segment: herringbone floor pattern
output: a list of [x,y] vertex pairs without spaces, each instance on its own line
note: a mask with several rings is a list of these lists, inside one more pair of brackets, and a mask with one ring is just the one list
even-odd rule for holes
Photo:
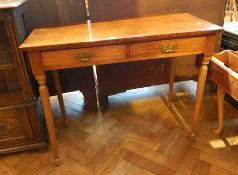
[[[69,119],[69,127],[65,129],[62,125],[57,125],[57,137],[59,145],[59,149],[63,163],[60,167],[55,167],[51,161],[52,157],[50,150],[45,152],[31,151],[3,156],[0,157],[0,175],[112,175],[154,175],[156,174],[165,175],[233,175],[238,174],[238,139],[237,134],[238,118],[237,114],[238,110],[229,104],[225,103],[225,115],[226,119],[224,132],[221,139],[211,132],[216,125],[217,108],[216,105],[216,96],[206,92],[203,103],[201,124],[199,126],[196,140],[192,142],[188,140],[188,134],[192,117],[194,103],[195,83],[191,81],[177,84],[175,89],[176,95],[173,105],[168,109],[166,102],[168,87],[167,85],[133,90],[110,97],[110,107],[108,112],[99,117],[97,113],[91,113],[86,111],[83,107],[83,97],[77,92],[64,95],[67,112]],[[51,100],[56,118],[60,118],[60,114],[56,99],[54,96]]]

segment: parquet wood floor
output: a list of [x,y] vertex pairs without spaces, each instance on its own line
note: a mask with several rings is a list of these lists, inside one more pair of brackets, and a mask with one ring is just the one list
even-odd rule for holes
[[[238,138],[237,134],[238,118],[238,110],[229,104],[225,103],[225,128],[222,137],[220,138],[213,134],[212,130],[217,125],[216,118],[217,114],[216,99],[216,95],[205,92],[205,97],[203,103],[201,124],[199,126],[196,140],[192,142],[188,139],[188,132],[189,132],[194,103],[195,85],[193,81],[177,83],[175,87],[176,95],[174,102],[170,108],[167,107],[166,102],[168,87],[167,85],[131,90],[121,94],[115,95],[110,97],[110,107],[108,112],[99,117],[97,113],[91,113],[84,109],[82,96],[77,92],[64,94],[66,108],[69,119],[69,128],[64,128],[62,124],[57,124],[57,137],[59,145],[59,149],[63,163],[60,167],[55,167],[51,161],[52,156],[50,150],[44,152],[34,151],[30,151],[2,156],[0,158],[0,175],[234,175],[238,174]],[[60,111],[55,96],[51,99],[56,120],[60,119]]]

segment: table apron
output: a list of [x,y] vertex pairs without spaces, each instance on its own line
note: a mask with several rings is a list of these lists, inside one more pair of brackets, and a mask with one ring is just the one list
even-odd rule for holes
[[191,55],[203,54],[206,46],[206,37],[205,36],[201,37],[197,37],[177,39],[156,41],[123,44],[106,46],[102,46],[86,48],[71,49],[65,50],[51,51],[47,51],[41,52],[41,56],[43,65],[45,70],[51,70],[71,68],[91,66],[94,65],[100,65],[120,63],[146,60],[167,58],[174,57],[186,56]]

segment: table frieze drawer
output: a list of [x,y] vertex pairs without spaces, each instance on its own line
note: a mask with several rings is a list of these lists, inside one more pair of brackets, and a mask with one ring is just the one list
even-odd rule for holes
[[206,42],[206,37],[195,37],[193,38],[185,38],[179,39],[165,40],[148,42],[144,42],[131,44],[130,49],[130,57],[152,56],[159,57],[164,58],[162,57],[176,56],[180,56],[204,53],[204,50]]
[[75,49],[65,50],[53,51],[41,52],[42,61],[44,66],[46,70],[56,69],[67,68],[79,67],[90,66],[96,64],[107,64],[115,62],[117,60],[126,59],[126,45],[115,45],[111,46],[105,46],[86,48]]

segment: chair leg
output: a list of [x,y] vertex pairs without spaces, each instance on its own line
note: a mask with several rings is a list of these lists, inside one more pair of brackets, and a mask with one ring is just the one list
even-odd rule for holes
[[223,88],[222,90],[222,88],[218,86],[217,92],[217,96],[218,112],[218,125],[217,129],[214,130],[214,132],[215,134],[220,135],[222,133],[224,120],[224,98],[225,92]]
[[53,70],[55,71],[52,71],[53,75],[54,83],[58,99],[59,103],[62,116],[63,120],[64,126],[67,127],[67,120],[65,108],[64,103],[62,92],[60,80],[58,71],[57,70]]
[[234,15],[237,22],[238,20],[238,16],[237,5],[235,0],[232,0],[232,6],[234,13]]
[[174,84],[176,69],[176,65],[177,61],[176,58],[171,58],[170,72],[169,77],[169,87],[168,102],[168,106],[172,106],[171,105],[173,99],[174,93]]

